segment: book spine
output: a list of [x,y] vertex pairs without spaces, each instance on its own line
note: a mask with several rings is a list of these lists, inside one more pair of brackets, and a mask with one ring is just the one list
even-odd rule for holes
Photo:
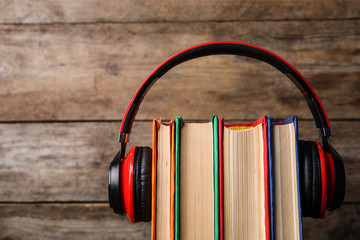
[[159,125],[159,121],[155,119],[153,121],[153,126],[152,137],[153,143],[152,150],[153,148],[152,154],[153,152],[152,161],[152,200],[151,213],[152,211],[151,218],[151,240],[156,240],[156,190],[156,174],[157,164],[156,166],[157,160],[157,138]]
[[170,140],[171,138],[170,151],[171,154],[170,159],[171,163],[170,164],[170,240],[174,240],[175,230],[175,222],[174,224],[175,218],[175,145],[174,143],[175,139],[174,132],[175,134],[174,127],[174,120],[169,121],[170,131]]
[[219,240],[219,147],[218,126],[218,117],[215,115],[213,115],[212,123],[213,125],[213,168],[214,174],[213,172],[214,180],[214,240]]
[[180,166],[181,134],[181,130],[183,122],[182,118],[181,117],[177,117],[175,121],[175,194],[175,212],[174,223],[175,227],[174,232],[174,239],[176,240],[180,240]]
[[220,240],[224,240],[224,188],[224,184],[223,171],[224,173],[223,166],[224,157],[223,154],[223,132],[224,120],[223,118],[219,118],[219,126],[218,130],[219,136],[219,212],[220,236]]

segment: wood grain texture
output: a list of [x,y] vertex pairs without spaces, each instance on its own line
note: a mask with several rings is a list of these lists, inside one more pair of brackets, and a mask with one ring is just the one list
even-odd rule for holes
[[[69,124],[56,123],[52,124],[19,124],[1,125],[0,168],[1,201],[107,201],[108,168],[109,164],[116,154],[120,147],[117,141],[119,123],[73,123]],[[133,135],[131,139],[132,144],[151,146],[151,123],[135,124]]]
[[[0,202],[28,202],[41,201],[45,202],[58,201],[70,202],[75,201],[107,201],[107,195],[108,167],[119,148],[116,139],[120,123],[57,123],[47,124],[0,124]],[[347,177],[346,202],[360,202],[360,189],[359,185],[360,179],[360,148],[359,144],[360,122],[337,121],[332,123],[333,136],[332,141],[333,145],[344,159]],[[131,145],[151,146],[151,121],[147,122],[136,122],[130,140]],[[317,139],[317,133],[314,122],[309,121],[300,121],[299,126],[300,139]]]
[[[150,224],[146,223],[131,224],[126,218],[113,214],[111,209],[105,204],[0,204],[0,240],[43,239],[139,239],[150,239]],[[360,224],[358,217],[360,213],[360,204],[344,204],[339,210],[328,213],[325,219],[319,219],[303,218],[303,230],[304,240],[336,240],[340,239],[349,240],[356,240],[360,234]]]
[[0,204],[0,240],[41,239],[150,239],[150,223],[143,223],[133,224],[124,216],[122,217],[113,213],[107,204]]
[[182,21],[186,22],[195,21],[218,21],[251,20],[306,19],[337,19],[358,18],[360,14],[360,8],[357,0],[350,0],[344,1],[338,0],[328,1],[324,0],[294,1],[281,0],[271,1],[253,1],[249,0],[245,1],[237,1],[227,0],[223,1],[211,0],[191,0],[177,1],[155,0],[140,1],[126,0],[117,1],[103,0],[73,1],[69,0],[57,1],[42,0],[38,1],[24,0],[0,0],[0,23],[42,23],[50,23],[59,22],[63,23],[94,22],[146,22],[153,21],[157,22],[174,21]]
[[[209,41],[226,40],[248,42],[273,51],[291,63],[306,77],[320,97],[330,118],[333,132],[332,143],[344,159],[347,177],[346,202],[338,211],[327,213],[325,220],[303,219],[304,240],[359,239],[360,193],[360,26],[360,5],[358,0],[319,0],[297,1],[277,0],[273,1],[193,0],[174,1],[156,0],[102,0],[73,1],[67,0],[0,0],[0,240],[41,239],[150,239],[150,224],[130,224],[126,218],[115,215],[107,204],[107,184],[109,164],[120,146],[116,142],[120,122],[100,122],[121,119],[132,96],[142,81],[157,65],[176,52],[193,45]],[[304,120],[299,123],[300,139],[317,139],[317,132],[305,103],[295,87],[282,75],[266,64],[244,58],[219,56],[200,59],[186,63],[170,71],[149,92],[137,115],[129,145],[151,145],[151,119],[155,117],[169,118],[180,115],[186,119],[209,120],[213,112],[228,119],[255,119],[264,114],[285,118],[294,113]],[[73,122],[46,122],[69,120]],[[23,123],[32,120],[39,123]]]
[[359,238],[360,234],[360,223],[359,219],[360,211],[360,204],[345,204],[340,207],[342,208],[332,212],[327,212],[325,218],[321,219],[303,218],[303,236],[304,240],[335,240],[340,239],[355,240]]
[[[317,21],[311,22],[287,21],[200,23],[98,24],[82,25],[69,25],[59,24],[42,26],[38,25],[0,25],[0,54],[2,58],[0,64],[0,121],[78,120],[111,119],[120,119],[134,93],[145,77],[160,63],[174,53],[195,44],[217,40],[231,40],[247,42],[264,47],[275,52],[294,65],[306,77],[318,94],[328,112],[330,118],[343,119],[360,119],[360,33],[359,20],[347,20],[345,21]],[[300,118],[309,119],[311,114],[297,89],[280,73],[267,64],[244,58],[229,56],[213,56],[186,63],[174,69],[152,88],[139,111],[137,119],[151,119],[158,116],[169,118],[180,114],[187,119],[197,119],[216,112],[228,119],[253,119],[263,114],[276,112],[277,117],[285,117],[295,111]]]

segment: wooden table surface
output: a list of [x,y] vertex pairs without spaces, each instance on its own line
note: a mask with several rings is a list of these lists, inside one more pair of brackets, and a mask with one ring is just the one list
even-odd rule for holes
[[[0,239],[150,239],[150,223],[130,224],[126,218],[113,214],[107,203],[108,165],[118,150],[117,137],[123,114],[136,89],[151,71],[166,58],[183,49],[204,42],[224,40],[247,42],[271,50],[292,64],[306,77],[321,99],[331,121],[333,145],[344,159],[347,178],[345,202],[340,210],[326,213],[325,220],[303,218],[304,239],[360,239],[360,5],[358,0],[261,1],[197,0],[172,1],[154,0],[145,1],[119,0],[58,1],[0,0]],[[188,120],[209,120],[213,112],[231,121],[251,121],[265,114],[280,118],[298,115],[300,138],[318,140],[317,131],[303,97],[289,80],[267,64],[243,57],[227,56],[214,56],[188,62],[172,70],[154,85],[146,97],[138,113],[129,145],[151,145],[151,119],[156,118],[170,119],[179,115]]]

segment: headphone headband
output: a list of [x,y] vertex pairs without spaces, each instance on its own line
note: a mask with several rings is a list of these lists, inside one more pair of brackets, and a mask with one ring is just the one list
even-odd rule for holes
[[321,102],[313,89],[304,77],[291,65],[280,57],[265,49],[252,45],[246,43],[222,41],[223,42],[213,42],[197,45],[184,50],[176,54],[169,58],[157,67],[143,82],[133,97],[124,115],[120,130],[119,140],[122,144],[122,152],[125,152],[125,145],[128,139],[128,135],[131,131],[133,122],[138,109],[144,97],[153,84],[169,70],[179,64],[192,59],[212,55],[218,55],[223,54],[244,56],[257,59],[268,63],[280,71],[291,80],[304,96],[311,111],[317,127],[321,136],[326,139],[331,135],[329,119]]

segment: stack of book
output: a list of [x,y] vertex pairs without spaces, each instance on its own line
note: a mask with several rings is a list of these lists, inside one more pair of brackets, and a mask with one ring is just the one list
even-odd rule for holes
[[302,239],[302,229],[299,184],[299,166],[297,156],[298,138],[296,117],[292,117],[284,121],[275,121],[270,117],[265,116],[252,123],[227,124],[224,120],[214,115],[211,121],[202,123],[195,123],[185,122],[179,117],[169,122],[154,119],[153,126],[152,207],[152,239],[183,239],[212,239],[216,240],[231,239]]

